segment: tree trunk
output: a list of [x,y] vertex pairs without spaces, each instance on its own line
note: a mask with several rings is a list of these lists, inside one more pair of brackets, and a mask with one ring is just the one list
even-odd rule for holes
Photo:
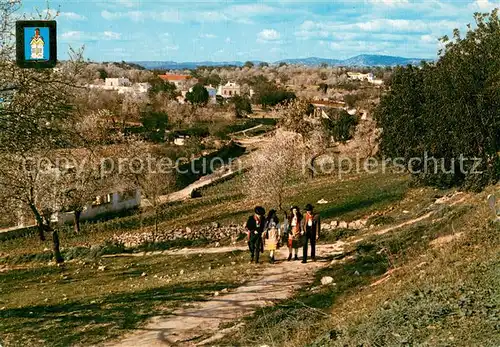
[[79,234],[80,232],[80,219],[82,211],[80,210],[75,210],[74,213],[74,230],[76,234]]
[[45,241],[45,233],[44,235],[45,227],[43,221],[43,219],[41,215],[34,204],[30,203],[29,205],[35,217],[37,224],[38,231],[40,240],[43,241]]
[[313,156],[310,160],[309,171],[311,180],[312,178],[313,180],[315,173],[315,171],[314,164],[317,157],[315,156]]
[[64,260],[61,254],[60,249],[60,243],[57,229],[54,229],[52,235],[53,248],[53,252],[54,258],[57,264],[60,264],[64,262]]
[[155,233],[157,236],[158,232],[158,209],[156,206],[155,211]]

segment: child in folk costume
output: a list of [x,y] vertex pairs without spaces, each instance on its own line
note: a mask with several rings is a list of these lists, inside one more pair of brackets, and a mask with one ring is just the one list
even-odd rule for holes
[[270,263],[274,263],[275,259],[274,254],[277,249],[278,245],[281,235],[280,225],[279,220],[277,216],[276,210],[271,210],[268,215],[266,222],[265,235],[264,240],[265,238],[265,249],[270,251]]
[[288,261],[292,260],[292,248],[294,251],[294,260],[298,260],[298,251],[301,242],[301,238],[303,234],[302,225],[302,220],[303,218],[298,207],[294,205],[291,210],[291,213],[288,219],[288,246],[289,252]]

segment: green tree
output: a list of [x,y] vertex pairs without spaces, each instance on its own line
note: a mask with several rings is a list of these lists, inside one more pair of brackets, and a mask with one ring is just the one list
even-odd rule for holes
[[164,112],[159,112],[147,111],[142,114],[141,120],[144,130],[144,136],[151,141],[156,142],[163,142],[165,137],[165,132],[168,128],[168,114]]
[[[427,184],[442,186],[462,186],[470,189],[479,190],[489,183],[498,181],[500,174],[500,163],[498,153],[500,146],[500,80],[499,76],[500,56],[497,51],[500,46],[500,23],[497,9],[490,14],[475,14],[475,30],[470,25],[464,37],[456,28],[452,40],[445,36],[441,40],[445,48],[439,52],[440,58],[435,64],[422,64],[421,68],[409,67],[396,69],[392,76],[389,93],[383,97],[375,113],[375,118],[383,129],[381,140],[381,150],[384,155],[395,157],[402,157],[411,169],[416,179]],[[463,158],[477,158],[480,160],[467,160]]]
[[275,106],[282,103],[293,100],[297,97],[294,93],[282,88],[278,87],[276,84],[269,81],[265,78],[257,78],[252,83],[255,93],[254,99],[256,103],[261,104],[265,108],[271,106]]
[[99,74],[99,78],[103,80],[106,80],[104,79],[108,78],[108,74],[106,70],[103,68],[99,68],[101,69],[98,69]]
[[344,143],[349,140],[353,137],[358,120],[356,116],[349,114],[346,110],[331,109],[328,113],[330,119],[323,119],[323,125],[326,132],[333,137],[335,141]]
[[193,86],[191,91],[186,94],[186,99],[191,103],[196,106],[201,105],[206,105],[208,102],[209,98],[209,94],[207,90],[202,84],[198,83],[197,84]]
[[270,65],[266,62],[261,62],[259,65],[260,68],[267,67]]
[[198,80],[200,84],[207,85],[212,85],[212,86],[216,87],[221,84],[222,80],[220,76],[217,74],[210,74],[209,76],[205,77],[199,77]]
[[180,94],[177,90],[175,84],[163,80],[157,76],[149,80],[151,87],[149,90],[149,93],[152,97],[152,95],[156,95],[160,93],[164,93],[169,99],[174,99]]
[[251,68],[255,67],[254,66],[254,63],[250,61],[248,61],[244,63],[244,67]]
[[245,96],[235,95],[231,100],[234,106],[234,110],[236,118],[240,118],[247,115],[252,113],[252,109],[250,99]]
[[327,92],[329,87],[328,84],[324,83],[320,83],[318,87],[318,90],[323,92],[325,95]]

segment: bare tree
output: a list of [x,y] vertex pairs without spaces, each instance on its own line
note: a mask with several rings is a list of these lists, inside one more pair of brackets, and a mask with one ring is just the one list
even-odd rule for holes
[[[15,13],[20,9],[20,0],[0,0],[0,16],[2,20],[0,27],[0,91],[10,91],[9,99],[0,109],[0,191],[2,200],[9,201],[14,205],[23,204],[32,211],[38,226],[40,237],[43,241],[45,231],[52,231],[54,255],[57,262],[61,262],[62,258],[59,251],[59,237],[56,230],[51,227],[51,214],[53,210],[53,200],[58,188],[57,174],[52,171],[54,150],[71,146],[73,133],[66,130],[71,128],[73,112],[72,98],[76,89],[76,80],[82,60],[82,51],[71,51],[72,57],[68,63],[61,66],[61,70],[52,69],[36,70],[19,69],[14,63],[14,41],[13,30]],[[50,19],[50,11],[46,11],[48,17],[42,18],[43,12],[38,13],[39,19]]]
[[312,179],[314,177],[315,169],[315,163],[318,158],[323,155],[330,145],[331,140],[328,131],[323,122],[320,113],[316,111],[311,103],[306,100],[295,100],[276,109],[277,114],[280,119],[280,125],[286,130],[299,134],[302,141],[303,154],[307,159],[308,163],[307,168]]
[[284,212],[283,206],[285,195],[285,190],[299,178],[301,174],[301,165],[302,141],[299,135],[293,132],[289,132],[278,130],[272,139],[267,143],[258,151],[253,154],[251,170],[248,175],[248,184],[250,196],[254,198],[261,198],[268,202],[273,204]]

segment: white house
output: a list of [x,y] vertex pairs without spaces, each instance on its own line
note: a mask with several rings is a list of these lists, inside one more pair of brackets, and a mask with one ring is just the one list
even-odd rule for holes
[[126,78],[107,78],[104,85],[95,85],[91,84],[86,86],[89,88],[93,88],[107,90],[112,91],[116,91],[120,94],[129,94],[127,93],[136,94],[144,94],[148,92],[151,87],[150,83],[137,83],[133,84]]
[[237,83],[228,81],[225,85],[221,85],[218,87],[217,94],[225,98],[230,98],[236,95],[241,95],[241,88]]
[[365,74],[354,72],[347,72],[349,79],[354,80],[366,81],[373,84],[377,85],[381,85],[383,84],[383,80],[379,79],[375,79],[375,78],[374,74],[370,72],[370,73]]
[[131,86],[131,83],[129,79],[127,78],[122,78],[124,77],[120,78],[106,78],[105,81],[105,86],[108,87],[124,87]]
[[[90,220],[99,216],[122,211],[128,210],[139,207],[141,203],[141,195],[140,190],[136,190],[118,193],[119,192],[112,193],[97,197],[93,202],[88,204],[84,209],[80,217],[81,221]],[[61,224],[73,223],[74,219],[74,212],[58,212],[52,216],[52,221]]]

